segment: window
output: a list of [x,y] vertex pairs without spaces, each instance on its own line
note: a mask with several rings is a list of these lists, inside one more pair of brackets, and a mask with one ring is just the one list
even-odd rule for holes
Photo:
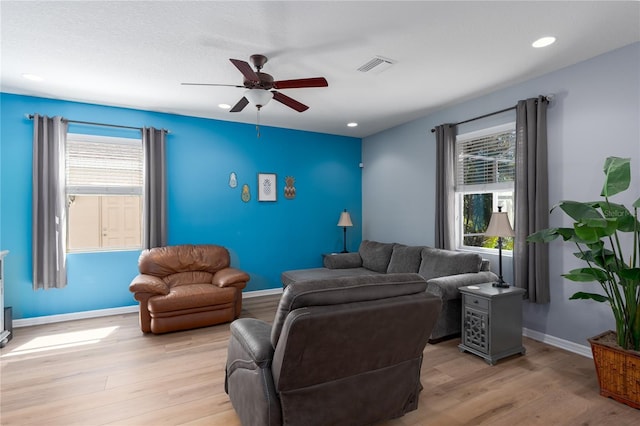
[[67,200],[67,250],[71,252],[107,250],[140,249],[142,245],[143,162],[142,140],[138,139],[106,137],[76,134],[69,133],[67,137],[65,165]]
[[[497,248],[497,237],[484,236],[484,232],[488,226],[492,211],[498,211],[498,205],[508,214],[511,223],[513,224],[515,166],[515,122],[495,127],[476,132],[459,135],[456,139],[456,177],[455,181],[456,225],[456,236],[457,248],[479,250]],[[513,238],[503,238],[503,250],[513,250]]]

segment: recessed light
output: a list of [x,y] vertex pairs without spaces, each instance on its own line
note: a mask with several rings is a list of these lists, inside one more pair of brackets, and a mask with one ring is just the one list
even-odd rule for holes
[[227,109],[227,110],[231,108],[231,105],[222,103],[217,106],[222,109]]
[[357,127],[358,125],[359,124],[355,122],[351,122],[346,125],[349,127]]
[[28,80],[35,81],[39,82],[44,80],[44,78],[38,75],[28,73],[24,73],[23,75],[22,73],[22,77]]
[[540,38],[532,43],[532,47],[536,48],[540,48],[548,46],[552,44],[556,41],[556,38],[552,36],[548,36]]

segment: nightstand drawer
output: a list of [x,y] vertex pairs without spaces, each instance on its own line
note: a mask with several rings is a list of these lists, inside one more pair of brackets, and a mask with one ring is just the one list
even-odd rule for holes
[[487,310],[489,306],[489,300],[485,298],[478,297],[471,295],[466,295],[465,293],[464,298],[464,304],[467,306],[472,307],[478,309],[482,309]]

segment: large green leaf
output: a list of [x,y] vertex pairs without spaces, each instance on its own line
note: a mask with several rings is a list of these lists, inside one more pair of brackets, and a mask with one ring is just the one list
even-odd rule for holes
[[560,202],[557,206],[554,206],[552,210],[559,207],[569,216],[573,219],[578,222],[583,221],[587,219],[604,219],[602,215],[593,207],[591,203],[580,202],[564,200]]
[[557,229],[557,233],[561,235],[564,241],[573,241],[580,242],[578,238],[576,237],[575,230],[572,228],[555,228]]
[[575,223],[574,228],[576,236],[583,242],[587,244],[598,242],[601,238],[609,236],[616,232],[616,220],[605,220],[603,223],[599,220],[594,221],[588,220],[588,222],[595,223],[595,227],[585,223]]
[[587,218],[576,223],[582,225],[597,228],[611,228],[614,232],[616,229],[616,219],[596,218]]
[[541,243],[547,243],[552,241],[561,236],[564,241],[572,240],[575,236],[575,231],[571,228],[547,228],[531,234],[526,238],[526,242]]
[[609,298],[605,296],[600,294],[582,292],[578,292],[576,293],[570,297],[570,300],[585,299],[590,299],[594,300],[598,302],[605,302],[609,301]]
[[604,165],[605,181],[601,194],[602,196],[609,197],[626,190],[629,186],[631,177],[630,166],[630,158],[608,157],[606,160]]
[[526,239],[526,241],[532,243],[546,243],[554,240],[560,236],[558,232],[557,233],[557,228],[549,228],[530,234]]
[[[616,220],[616,225],[618,230],[624,232],[634,232],[634,224],[636,220],[631,212],[623,205],[604,201],[603,201],[593,203],[593,206],[600,209],[605,218]],[[635,229],[640,229],[640,226],[639,226]]]
[[599,236],[596,228],[586,226],[576,223],[575,226],[575,232],[577,237],[582,241],[586,243],[593,243],[599,241]]
[[562,274],[563,277],[572,281],[579,282],[592,282],[594,281],[603,282],[607,281],[608,277],[606,273],[602,270],[597,268],[581,268],[568,271],[570,272],[566,274]]
[[632,206],[635,208],[640,208],[640,198],[638,198],[633,204]]

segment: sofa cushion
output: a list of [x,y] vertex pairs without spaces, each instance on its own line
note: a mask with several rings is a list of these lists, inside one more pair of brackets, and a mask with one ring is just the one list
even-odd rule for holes
[[362,267],[357,268],[336,269],[320,268],[312,268],[286,271],[281,274],[281,280],[284,287],[297,282],[312,280],[328,279],[342,277],[352,276],[375,275],[380,274]]
[[427,281],[431,279],[449,275],[454,275],[466,273],[475,273],[480,271],[482,260],[481,256],[475,253],[459,252],[428,247],[422,248],[422,261],[418,272]]
[[203,307],[208,307],[225,304],[235,303],[236,293],[236,288],[221,288],[208,284],[193,284],[188,286],[185,285],[173,287],[167,295],[154,296],[149,299],[148,304],[149,311],[154,313],[186,310]]
[[213,274],[208,272],[200,271],[189,271],[187,272],[181,272],[169,275],[163,278],[164,282],[170,287],[185,285],[190,285],[196,283],[203,283],[208,284],[212,282]]
[[417,273],[421,263],[423,246],[408,246],[400,244],[396,244],[393,249],[389,264],[387,269],[387,273]]
[[428,280],[427,292],[436,295],[444,301],[457,299],[461,299],[461,294],[458,289],[463,286],[476,285],[484,283],[491,283],[497,281],[497,277],[492,271],[481,271],[477,273],[450,275],[434,278]]
[[324,267],[331,269],[336,269],[357,268],[362,266],[362,261],[361,257],[359,253],[331,253],[323,256],[323,261]]
[[366,240],[363,240],[359,248],[359,253],[362,259],[362,266],[373,271],[381,273],[386,273],[395,243],[384,243]]
[[138,264],[140,273],[156,276],[163,277],[176,273],[190,271],[201,271],[213,274],[219,270],[230,266],[230,258],[228,250],[224,247],[216,245],[198,245],[186,244],[182,245],[157,247],[142,251],[139,257]]

